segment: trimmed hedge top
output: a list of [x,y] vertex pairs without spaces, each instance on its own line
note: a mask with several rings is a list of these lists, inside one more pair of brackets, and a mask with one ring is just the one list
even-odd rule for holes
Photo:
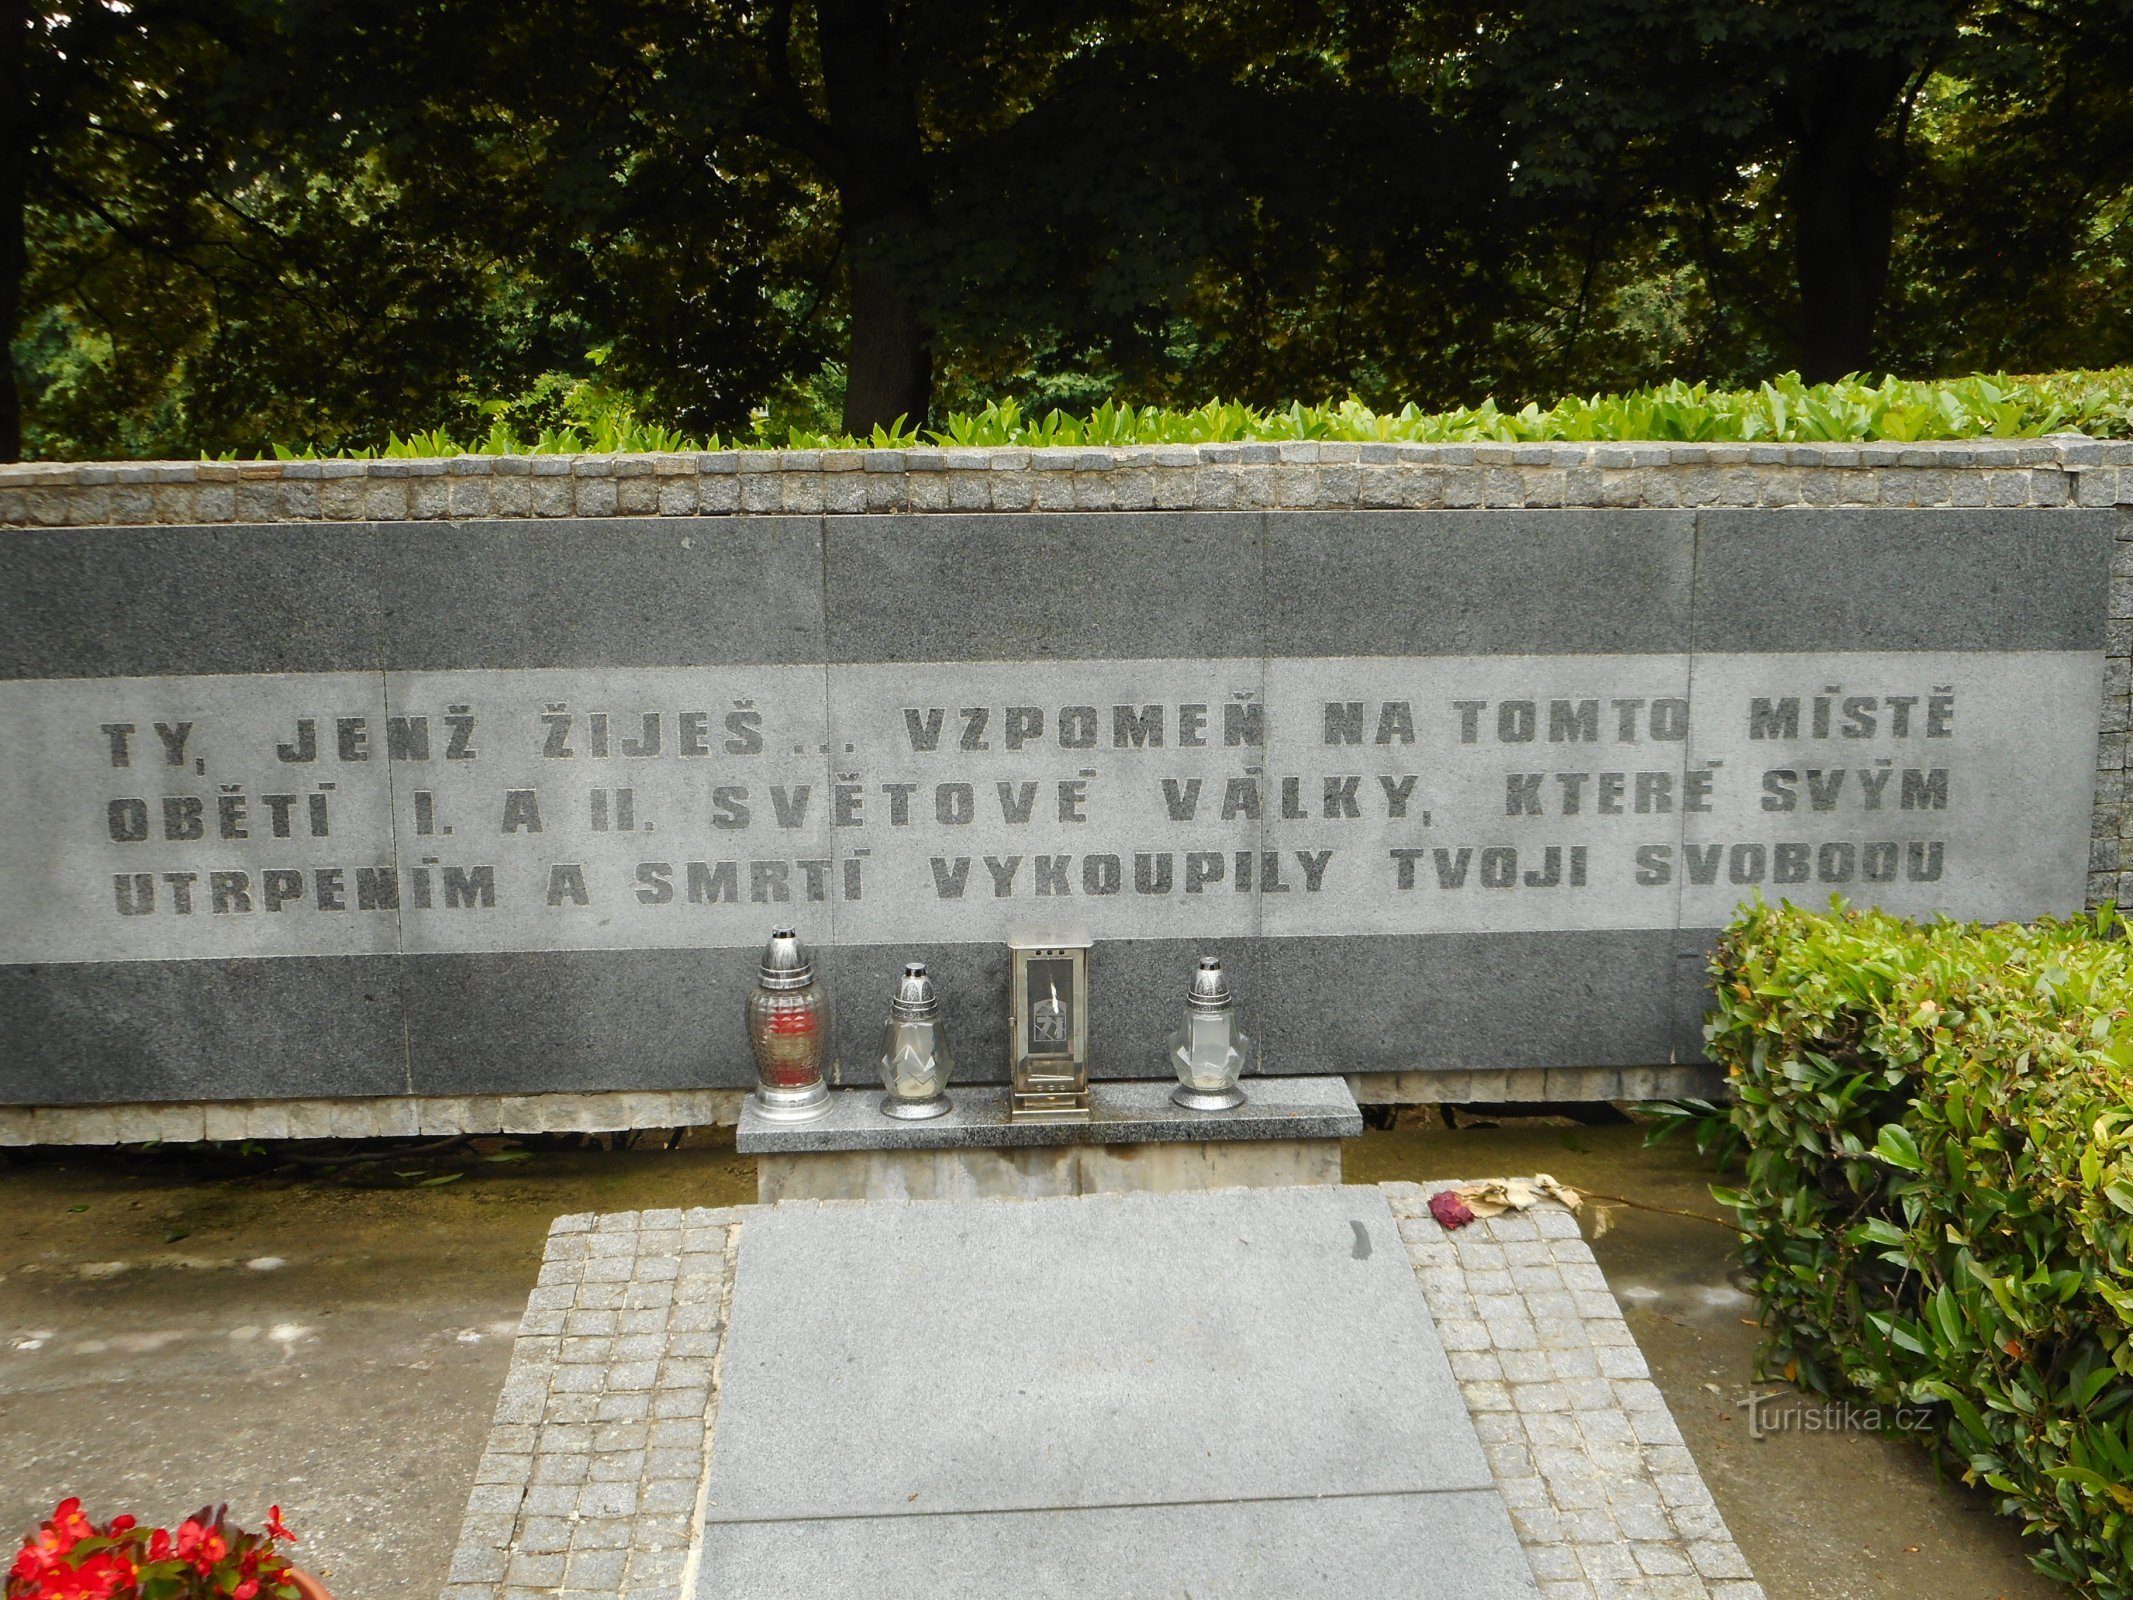
[[[1988,375],[1937,381],[1851,379],[1808,387],[1791,373],[1751,390],[1727,391],[1677,382],[1627,393],[1562,398],[1550,407],[1503,411],[1490,399],[1477,406],[1428,413],[1410,403],[1396,412],[1375,411],[1356,400],[1264,410],[1219,400],[1190,410],[1104,405],[1085,416],[1026,416],[1012,400],[949,416],[942,429],[878,428],[865,438],[762,425],[745,437],[696,439],[642,419],[621,405],[528,439],[500,419],[483,438],[456,441],[441,430],[393,438],[383,449],[341,452],[343,458],[658,452],[734,449],[878,449],[930,444],[953,447],[1093,447],[1301,440],[1428,443],[1739,442],[1793,443],[2025,438],[2066,431],[2110,438],[2133,437],[2133,368],[2027,377]],[[280,459],[309,459],[317,453],[276,447]]]
[[2045,1573],[2114,1600],[2133,1594],[2133,1029],[2133,951],[2109,912],[2065,923],[1919,926],[1882,913],[1749,905],[1724,934],[1713,962],[1717,1007],[1706,1029],[1711,1052],[1731,1073],[1738,1097],[1730,1120],[1747,1147],[1747,1187],[1718,1196],[1738,1209],[1746,1265],[1762,1290],[1766,1370],[1827,1394],[1859,1396],[1876,1405],[1931,1408],[1939,1445],[1970,1481],[1987,1483],[2043,1544],[2033,1561]]

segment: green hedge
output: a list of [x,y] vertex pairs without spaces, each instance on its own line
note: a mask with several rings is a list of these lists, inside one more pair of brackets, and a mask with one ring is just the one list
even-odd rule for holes
[[1919,926],[1885,914],[1746,906],[1718,944],[1709,1050],[1728,1070],[1737,1097],[1730,1123],[1745,1149],[1746,1188],[1714,1193],[1738,1210],[1747,1269],[1759,1280],[1765,1330],[1764,1371],[1834,1397],[1931,1409],[1935,1444],[1968,1481],[1986,1483],[2039,1541],[2036,1566],[2099,1597],[2133,1597],[2133,1035],[2133,950],[2109,915],[2063,923]]
[[[1500,409],[1493,400],[1445,411],[1376,411],[1356,401],[1266,409],[1219,401],[1188,409],[1104,405],[1082,417],[1055,410],[1028,416],[1011,400],[950,416],[939,430],[895,426],[862,439],[759,424],[755,432],[735,439],[693,438],[640,417],[622,402],[603,402],[570,425],[523,437],[500,418],[485,437],[457,441],[440,430],[393,438],[383,450],[346,452],[356,457],[793,448],[877,448],[920,445],[991,447],[1125,446],[1317,439],[1352,442],[1851,442],[2033,437],[2060,431],[2133,438],[2133,368],[2024,377],[1981,375],[1934,381],[1848,379],[1809,387],[1789,373],[1753,389],[1728,391],[1678,382],[1626,393],[1563,397],[1547,408]],[[278,458],[313,454],[275,447]]]

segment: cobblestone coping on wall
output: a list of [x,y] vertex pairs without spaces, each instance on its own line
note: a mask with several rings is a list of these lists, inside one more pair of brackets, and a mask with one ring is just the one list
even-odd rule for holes
[[2031,440],[1858,444],[1372,444],[1305,441],[1107,448],[792,450],[613,455],[469,456],[435,459],[24,464],[0,467],[0,524],[44,526],[710,515],[727,514],[1180,509],[1807,506],[2105,507],[2133,503],[2133,442],[2063,435]]
[[[737,1232],[753,1207],[559,1217],[526,1314],[441,1600],[677,1600],[693,1530],[690,1525],[716,1405],[715,1372]],[[1544,1600],[1764,1600],[1677,1429],[1573,1216],[1555,1207],[1479,1222],[1449,1235],[1426,1213],[1428,1195],[1447,1183],[1382,1185]]]

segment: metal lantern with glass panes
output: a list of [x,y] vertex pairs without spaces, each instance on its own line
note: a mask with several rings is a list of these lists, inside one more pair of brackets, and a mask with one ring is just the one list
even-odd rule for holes
[[944,1115],[952,1107],[945,1091],[954,1067],[936,991],[925,963],[908,963],[893,995],[884,1034],[879,1065],[886,1093],[880,1108],[888,1116],[912,1121]]
[[1208,1111],[1232,1109],[1247,1099],[1236,1083],[1248,1066],[1252,1043],[1237,1025],[1231,994],[1219,959],[1203,956],[1193,977],[1183,1021],[1170,1038],[1170,1060],[1181,1085],[1171,1096],[1176,1104],[1190,1109]]
[[1087,1123],[1090,1113],[1087,1067],[1087,939],[1049,936],[1041,940],[1011,939],[1010,1048],[1011,1090],[1009,1121]]
[[760,960],[758,986],[748,995],[747,1028],[758,1076],[753,1102],[760,1117],[789,1122],[809,1120],[827,1113],[831,1103],[824,1075],[825,1043],[829,1035],[828,999],[815,981],[811,958],[792,927],[775,928]]

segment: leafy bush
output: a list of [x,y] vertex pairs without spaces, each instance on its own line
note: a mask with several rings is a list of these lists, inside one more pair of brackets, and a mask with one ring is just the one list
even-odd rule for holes
[[1746,1187],[1714,1194],[1737,1209],[1746,1267],[1759,1281],[1765,1330],[1764,1369],[1828,1395],[1931,1410],[1937,1448],[1968,1482],[1985,1482],[2041,1543],[2032,1560],[2045,1573],[2111,1600],[2133,1595],[2133,1081],[2133,951],[2109,913],[2061,923],[1919,926],[1882,913],[1751,905],[1726,929],[1713,962],[1717,1005],[1705,1035],[1736,1089],[1731,1121],[1746,1151]]
[[[1677,382],[1629,393],[1563,398],[1547,409],[1500,410],[1493,400],[1444,412],[1425,412],[1411,404],[1394,413],[1373,411],[1356,400],[1264,410],[1218,400],[1191,410],[1102,406],[1082,417],[1055,409],[1027,417],[1012,399],[972,413],[951,412],[941,429],[879,428],[868,439],[822,433],[794,424],[779,427],[763,412],[751,436],[694,440],[638,416],[628,402],[591,387],[575,400],[567,421],[525,435],[499,413],[486,436],[461,442],[439,431],[392,437],[383,450],[349,452],[357,458],[755,448],[844,449],[921,445],[996,447],[1132,446],[1297,440],[1424,443],[1654,441],[1703,442],[1825,442],[2027,438],[2060,431],[2133,438],[2133,368],[2024,377],[1978,375],[1941,381],[1851,379],[1808,387],[1791,373],[1751,390],[1725,391]],[[283,459],[299,453],[277,446]]]

